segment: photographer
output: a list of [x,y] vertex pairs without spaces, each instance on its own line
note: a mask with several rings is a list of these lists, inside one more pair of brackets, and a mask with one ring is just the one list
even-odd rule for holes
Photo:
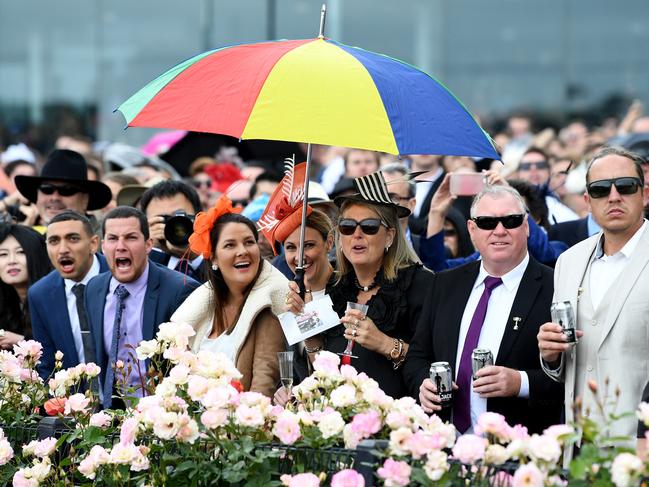
[[200,282],[205,282],[209,272],[208,264],[203,261],[202,257],[188,251],[188,238],[191,233],[194,217],[201,209],[200,199],[195,189],[189,185],[180,181],[167,180],[157,183],[143,194],[140,200],[140,207],[147,217],[149,225],[149,231],[154,243],[153,251],[149,254],[149,259],[157,263],[186,274]]

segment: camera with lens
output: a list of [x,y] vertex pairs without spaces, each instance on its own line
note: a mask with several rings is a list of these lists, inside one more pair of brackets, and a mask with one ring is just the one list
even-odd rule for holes
[[193,231],[193,224],[195,219],[195,215],[190,215],[183,211],[178,211],[171,215],[163,215],[163,223],[165,224],[164,233],[165,239],[171,244],[177,247],[186,247],[189,242],[189,238]]

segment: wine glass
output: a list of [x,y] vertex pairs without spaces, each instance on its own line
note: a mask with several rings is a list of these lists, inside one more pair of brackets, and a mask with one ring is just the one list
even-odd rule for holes
[[[346,347],[344,351],[337,354],[342,356],[341,363],[348,366],[351,362],[351,358],[359,358],[351,353],[356,340],[349,339]],[[361,312],[365,317],[369,308],[368,305],[354,302],[347,302],[347,306],[346,311],[352,310],[352,309],[361,311]]]
[[286,351],[277,353],[280,372],[280,377],[282,386],[290,392],[292,388],[293,380],[293,361],[294,351]]

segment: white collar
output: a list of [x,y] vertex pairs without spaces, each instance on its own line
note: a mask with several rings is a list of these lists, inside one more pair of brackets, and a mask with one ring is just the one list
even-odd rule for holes
[[92,278],[99,274],[100,267],[98,259],[96,255],[93,255],[93,262],[90,269],[81,281],[78,282],[70,279],[64,279],[64,281],[66,292],[70,292],[73,286],[79,283],[86,285],[89,281]]
[[[642,225],[626,243],[615,255],[619,253],[623,254],[626,258],[630,257],[637,246],[647,226],[647,221],[645,218]],[[595,259],[601,259],[605,257],[613,257],[611,256],[605,256],[603,248],[604,238],[604,233],[602,232],[599,236],[595,253]]]
[[[501,277],[503,284],[508,291],[510,291],[516,288],[520,282],[529,263],[529,254],[526,252],[525,256],[519,264]],[[484,261],[481,261],[479,273],[473,288],[474,289],[483,284],[485,278],[490,275],[484,267]]]

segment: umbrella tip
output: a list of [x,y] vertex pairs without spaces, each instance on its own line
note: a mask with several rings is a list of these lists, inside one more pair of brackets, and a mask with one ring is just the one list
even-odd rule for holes
[[321,15],[319,33],[318,38],[323,40],[324,36],[324,32],[326,15],[326,4],[323,3],[321,9]]

